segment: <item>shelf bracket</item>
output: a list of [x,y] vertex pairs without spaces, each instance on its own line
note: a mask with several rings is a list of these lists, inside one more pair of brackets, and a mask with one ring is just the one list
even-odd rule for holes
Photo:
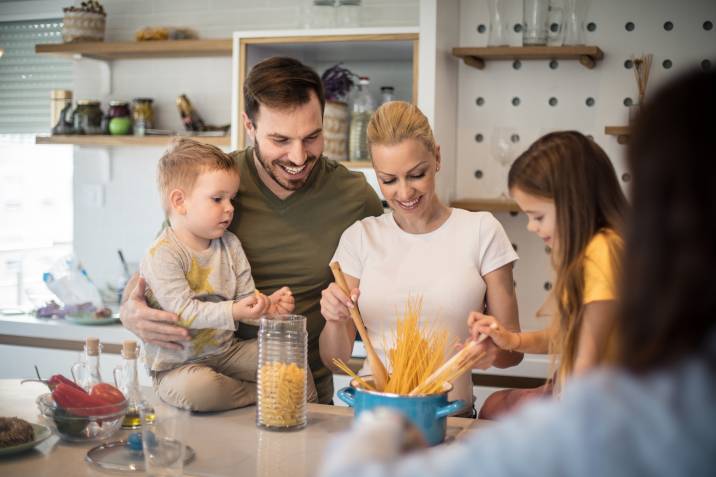
[[483,59],[475,56],[465,56],[464,55],[463,60],[466,65],[480,70],[484,69],[485,65],[485,63]]
[[88,57],[78,53],[73,55],[73,59],[79,61],[89,61],[94,62],[99,65],[99,94],[102,96],[109,96],[112,92],[112,71],[110,65],[110,61],[93,57]]

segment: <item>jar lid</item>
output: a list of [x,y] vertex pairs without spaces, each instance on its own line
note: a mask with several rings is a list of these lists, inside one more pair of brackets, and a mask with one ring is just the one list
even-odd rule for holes
[[62,90],[56,89],[58,90],[52,90],[51,93],[51,99],[72,99],[73,95],[72,91],[70,90]]
[[126,101],[118,100],[113,100],[109,102],[110,107],[111,106],[127,106],[130,104]]
[[78,100],[78,105],[81,105],[86,106],[84,105],[91,106],[97,106],[101,103],[97,100],[93,100],[83,99],[82,100]]
[[151,98],[134,98],[133,101],[136,102],[143,102],[152,103],[153,101],[153,99]]

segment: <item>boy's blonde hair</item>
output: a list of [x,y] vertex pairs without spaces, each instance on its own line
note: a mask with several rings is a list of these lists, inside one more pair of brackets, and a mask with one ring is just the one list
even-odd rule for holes
[[234,172],[238,175],[238,170],[233,159],[216,146],[211,145],[184,138],[181,138],[173,141],[168,149],[159,161],[157,171],[157,183],[163,208],[168,217],[171,209],[169,198],[170,192],[175,189],[181,189],[187,194],[191,192],[198,177],[201,173],[219,170]]
[[436,142],[431,128],[427,119],[417,106],[403,101],[392,101],[384,104],[376,110],[371,118],[367,127],[367,139],[369,148],[374,145],[395,145],[407,139],[415,139],[419,141],[432,153],[436,153]]

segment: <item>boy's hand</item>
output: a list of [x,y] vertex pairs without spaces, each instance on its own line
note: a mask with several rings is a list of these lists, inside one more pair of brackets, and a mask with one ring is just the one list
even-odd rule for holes
[[255,321],[259,319],[262,315],[266,314],[269,308],[269,298],[263,294],[255,293],[233,303],[232,312],[234,319],[241,321],[246,320]]
[[269,304],[267,313],[272,314],[288,314],[293,312],[295,307],[295,300],[289,287],[283,287],[268,297]]
[[519,338],[518,333],[512,332],[503,327],[494,317],[473,311],[468,318],[468,325],[472,339],[477,339],[481,333],[489,336],[494,344],[500,348],[505,350],[512,351],[519,345]]

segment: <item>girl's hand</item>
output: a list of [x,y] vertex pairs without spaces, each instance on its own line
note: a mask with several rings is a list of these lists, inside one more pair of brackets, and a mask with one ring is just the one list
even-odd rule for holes
[[[493,343],[491,339],[484,339],[476,345],[470,354],[473,361],[471,365],[471,369],[487,369],[493,366],[494,363],[498,356],[500,349]],[[463,344],[457,344],[454,349],[459,350],[463,348],[467,341]]]
[[282,287],[268,297],[269,303],[267,313],[272,314],[288,314],[293,312],[295,307],[295,300],[289,287]]
[[518,333],[512,332],[504,328],[494,317],[473,311],[468,318],[468,325],[472,339],[478,339],[479,335],[482,334],[489,336],[494,344],[499,348],[510,351],[514,351],[520,344],[520,338]]
[[354,308],[360,294],[359,289],[355,288],[351,291],[351,297],[349,298],[336,283],[331,283],[327,288],[322,291],[322,297],[320,301],[321,308],[321,312],[325,319],[330,322],[342,322],[351,319],[349,308]]
[[233,303],[232,312],[234,319],[239,321],[248,320],[254,321],[257,320],[269,310],[269,299],[267,296],[260,293],[255,293]]

